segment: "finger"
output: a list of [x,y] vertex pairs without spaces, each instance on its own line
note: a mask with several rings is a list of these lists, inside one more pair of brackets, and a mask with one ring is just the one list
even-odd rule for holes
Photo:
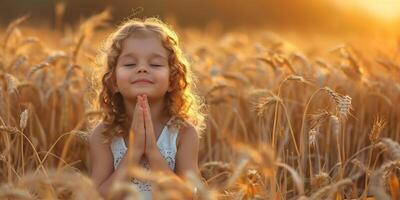
[[[144,141],[142,141],[145,145],[146,143],[145,130],[144,120],[143,115],[144,110],[142,104],[143,106],[143,97],[140,95],[138,95],[138,99],[137,103],[138,107],[137,115],[136,126],[137,127],[136,129],[139,135],[141,135],[140,138],[140,139]],[[146,150],[146,145],[143,148],[143,152],[147,151]]]
[[135,107],[133,113],[132,120],[129,132],[129,138],[128,136],[129,145],[128,145],[130,148],[132,144],[133,146],[134,136],[135,135],[134,131],[137,131],[138,127],[137,126],[137,121],[139,117],[140,110],[139,109],[139,97],[137,97],[137,101],[135,105]]
[[137,96],[137,100],[133,114],[131,128],[132,129],[135,131],[140,131],[140,127],[143,122],[141,124],[140,119],[142,116],[143,110],[141,106],[140,107],[141,101],[141,97],[139,96]]
[[139,98],[141,97],[137,96],[137,100],[133,111],[132,118],[132,128],[135,124],[135,123],[137,120],[139,116],[140,110],[140,103]]
[[138,94],[136,101],[135,108],[133,116],[136,117],[137,117],[140,110],[139,111],[140,103],[140,97]]
[[141,101],[140,100],[140,105],[143,109],[145,107],[144,102],[144,96],[146,95],[140,95]]
[[144,106],[145,104],[144,112],[144,116],[146,131],[148,133],[153,133],[153,125],[152,123],[150,110],[149,105],[147,100],[147,96],[144,96]]
[[144,108],[146,108],[147,110],[151,110],[150,109],[147,96],[145,95],[143,96],[143,100]]
[[146,145],[147,147],[146,142],[147,144],[146,135],[146,130],[144,118],[144,103],[143,96],[140,96],[140,115],[138,123],[140,127],[140,131],[141,131],[140,133],[144,135],[144,145],[145,143],[144,148],[144,154],[146,151]]
[[[141,133],[145,133],[145,124],[143,112],[144,112],[144,108],[141,106],[140,105],[139,119],[138,123],[140,127],[141,132],[142,131]],[[143,106],[143,99],[144,98],[140,97],[140,102]]]
[[139,97],[138,100],[138,113],[137,111],[138,118],[141,117],[143,117],[144,105],[144,99],[142,95],[137,96]]
[[132,120],[132,126],[130,127],[134,127],[136,130],[137,126],[137,122],[140,116],[140,98],[141,97],[137,96],[137,99],[133,113]]
[[140,104],[138,111],[138,123],[140,126],[141,127],[143,126],[144,127],[143,111],[144,111],[142,104],[143,106],[143,99],[140,95],[139,97],[139,106]]

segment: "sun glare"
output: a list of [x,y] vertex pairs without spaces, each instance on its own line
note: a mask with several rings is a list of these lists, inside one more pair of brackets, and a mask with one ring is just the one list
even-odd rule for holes
[[341,3],[345,6],[351,6],[355,8],[359,8],[363,9],[371,14],[384,20],[393,21],[391,20],[396,20],[400,19],[400,1],[398,0],[354,0],[350,1],[342,1]]

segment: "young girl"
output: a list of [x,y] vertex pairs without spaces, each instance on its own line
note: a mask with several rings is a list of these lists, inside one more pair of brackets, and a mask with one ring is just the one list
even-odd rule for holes
[[[110,35],[105,46],[105,53],[106,69],[102,79],[102,90],[100,94],[100,104],[106,114],[102,121],[93,130],[89,139],[90,156],[91,164],[91,177],[102,196],[106,197],[113,182],[121,177],[124,170],[133,165],[138,165],[151,170],[160,171],[183,179],[187,171],[192,171],[199,176],[198,161],[199,135],[204,126],[203,105],[198,97],[193,91],[193,77],[190,68],[181,51],[176,33],[161,21],[155,18],[148,18],[144,20],[132,19],[126,22]],[[134,177],[128,177],[146,199],[152,199],[151,185]]]

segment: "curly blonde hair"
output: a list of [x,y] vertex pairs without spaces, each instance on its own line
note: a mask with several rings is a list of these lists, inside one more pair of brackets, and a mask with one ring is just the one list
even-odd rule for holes
[[179,46],[179,42],[177,34],[166,24],[157,18],[150,18],[142,19],[134,18],[126,21],[115,30],[106,40],[103,50],[104,62],[106,68],[102,75],[101,81],[102,88],[99,97],[99,103],[105,114],[103,120],[106,129],[103,134],[109,142],[114,136],[126,134],[122,127],[126,119],[125,110],[121,93],[115,91],[116,78],[115,74],[116,70],[117,61],[122,51],[122,45],[125,39],[136,33],[148,32],[151,31],[160,37],[163,47],[169,52],[168,60],[170,71],[169,79],[172,91],[166,93],[166,108],[169,116],[173,117],[172,124],[180,126],[181,125],[191,125],[196,129],[199,134],[204,130],[204,119],[205,117],[203,100],[194,92],[195,84],[195,78],[191,70],[189,63]]

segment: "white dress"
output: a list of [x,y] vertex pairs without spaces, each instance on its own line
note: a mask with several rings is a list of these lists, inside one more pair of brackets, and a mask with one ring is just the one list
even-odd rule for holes
[[[174,171],[175,167],[175,159],[177,150],[176,141],[179,129],[174,126],[171,126],[170,124],[172,117],[164,127],[157,141],[157,145],[160,152],[166,161],[170,169]],[[113,138],[111,143],[111,147],[113,158],[114,169],[116,169],[127,150],[127,147],[124,140],[121,136]],[[143,200],[152,200],[151,189],[151,184],[147,182],[140,181],[133,177],[132,182],[140,192]],[[145,169],[150,169],[150,167],[147,159],[142,158],[140,163]]]

